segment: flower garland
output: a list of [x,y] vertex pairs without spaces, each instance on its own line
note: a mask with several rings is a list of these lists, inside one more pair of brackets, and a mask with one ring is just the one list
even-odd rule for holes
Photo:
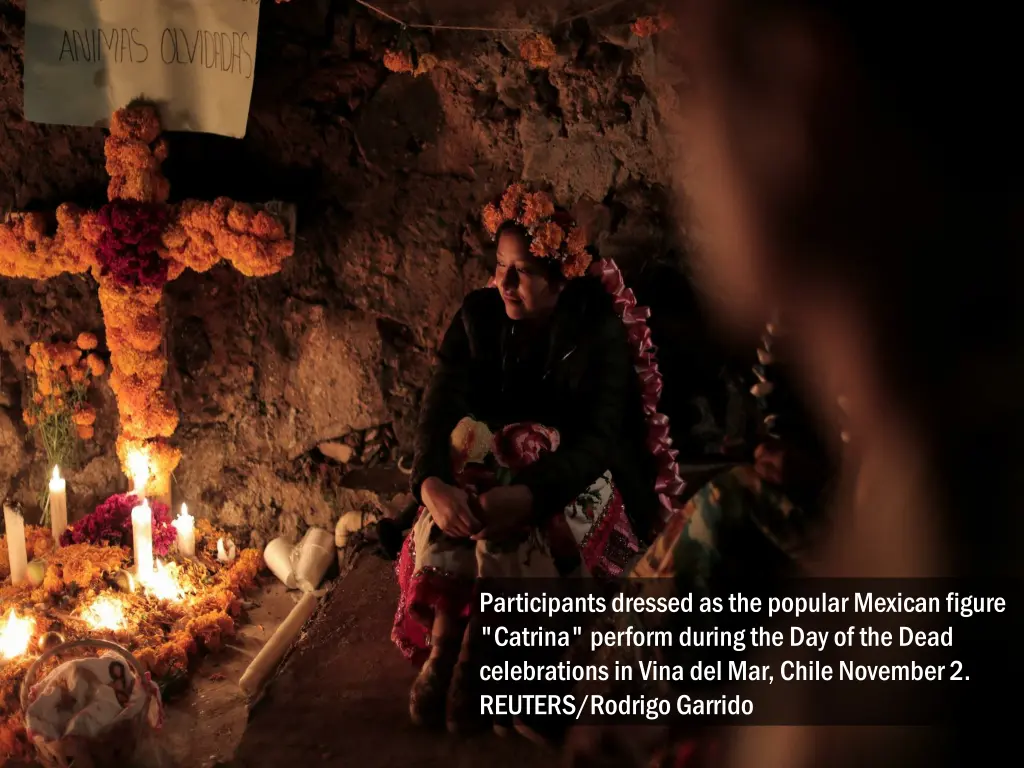
[[684,486],[677,461],[678,451],[673,449],[668,417],[658,411],[663,384],[649,327],[646,322],[650,315],[650,309],[639,305],[632,290],[626,287],[620,270],[613,260],[605,259],[593,261],[587,252],[585,234],[582,229],[568,222],[560,225],[552,221],[555,211],[554,203],[547,193],[529,193],[522,184],[512,184],[497,204],[489,204],[483,211],[483,224],[493,238],[504,223],[512,220],[532,234],[531,253],[540,258],[556,258],[562,261],[562,271],[568,278],[588,274],[598,278],[612,298],[615,311],[625,325],[634,357],[634,366],[640,379],[643,407],[648,429],[647,446],[656,461],[657,473],[655,486],[661,508],[660,519],[653,528],[656,534],[681,507],[679,502]]
[[492,238],[496,237],[502,225],[511,222],[523,227],[531,237],[530,251],[533,256],[540,259],[551,259],[560,263],[561,271],[567,280],[585,275],[593,260],[588,251],[585,232],[570,221],[565,221],[557,214],[553,198],[546,192],[528,192],[522,184],[513,184],[506,191],[498,203],[491,203],[484,208],[482,217],[485,228]]
[[57,233],[48,235],[47,216],[38,212],[9,214],[0,225],[0,276],[45,280],[64,273],[81,274],[90,271],[98,284],[111,367],[110,384],[117,399],[121,428],[116,451],[124,470],[133,451],[147,456],[151,478],[145,492],[154,497],[169,495],[171,474],[180,460],[180,452],[168,442],[178,427],[179,413],[163,385],[168,362],[163,352],[165,321],[161,307],[163,284],[180,276],[186,268],[205,273],[223,258],[248,277],[261,277],[280,272],[284,261],[293,255],[294,245],[284,221],[272,211],[221,198],[212,202],[186,201],[174,206],[166,205],[171,189],[160,168],[169,153],[155,108],[135,105],[113,113],[104,149],[108,175],[108,204],[93,213],[65,203],[56,210]]

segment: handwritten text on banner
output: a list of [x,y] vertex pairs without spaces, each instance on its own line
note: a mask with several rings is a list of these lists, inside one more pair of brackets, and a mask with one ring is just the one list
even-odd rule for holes
[[25,117],[33,122],[75,125],[106,125],[112,112],[139,98],[158,104],[164,130],[202,132],[237,137],[245,136],[255,68],[260,0],[31,0],[26,7]]

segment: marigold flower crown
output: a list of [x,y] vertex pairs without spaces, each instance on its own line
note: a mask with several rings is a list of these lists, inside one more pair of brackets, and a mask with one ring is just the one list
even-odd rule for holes
[[557,261],[565,278],[570,279],[585,276],[592,262],[592,257],[588,251],[585,232],[566,216],[557,214],[552,196],[544,192],[528,192],[522,184],[515,183],[508,188],[498,203],[487,204],[482,213],[483,224],[492,238],[496,237],[501,227],[510,222],[523,227],[531,238],[530,251],[533,256],[540,259],[552,259]]

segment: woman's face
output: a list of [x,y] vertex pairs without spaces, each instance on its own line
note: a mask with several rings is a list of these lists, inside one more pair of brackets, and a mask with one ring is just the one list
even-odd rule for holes
[[526,241],[522,235],[516,232],[505,232],[498,240],[495,281],[503,300],[508,317],[514,320],[542,317],[551,313],[556,305],[562,285],[553,285],[548,278],[545,270],[529,253]]

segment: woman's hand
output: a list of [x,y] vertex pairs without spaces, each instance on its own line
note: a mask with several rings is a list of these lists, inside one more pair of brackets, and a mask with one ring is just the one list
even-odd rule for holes
[[435,477],[430,477],[421,485],[421,497],[434,522],[446,535],[456,538],[468,538],[481,528],[479,521],[475,518],[470,510],[468,496],[465,491],[447,484]]
[[521,485],[497,486],[482,495],[478,501],[483,518],[484,528],[471,538],[475,540],[500,540],[519,533],[533,521],[533,496],[528,487]]

